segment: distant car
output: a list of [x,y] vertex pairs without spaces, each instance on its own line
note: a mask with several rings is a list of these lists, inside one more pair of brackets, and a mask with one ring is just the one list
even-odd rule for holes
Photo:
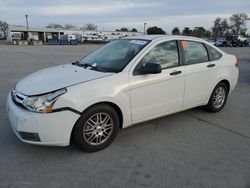
[[199,106],[205,106],[206,110],[212,112],[219,112],[225,106],[228,96],[234,88],[238,79],[238,62],[235,56],[227,54],[203,40],[198,38],[175,36],[159,36],[149,35],[132,37],[116,40],[98,49],[80,61],[75,63],[62,65],[43,70],[32,74],[19,81],[8,96],[7,105],[8,116],[12,127],[18,138],[24,142],[34,144],[45,145],[68,146],[72,139],[79,147],[88,152],[92,152],[100,150],[111,144],[115,138],[120,128],[125,128],[138,123],[157,118]]
[[204,40],[209,43],[209,44],[214,45],[215,41],[216,40],[205,38],[201,38]]
[[220,47],[227,47],[231,46],[231,43],[226,40],[222,39],[224,40],[220,39],[222,40],[215,41],[214,44],[215,46]]
[[231,45],[229,46],[236,47],[245,47],[249,45],[247,38],[245,38],[241,35],[233,35],[235,36],[230,36],[226,37],[226,41]]
[[12,40],[21,40],[22,38],[22,33],[18,32],[14,33],[13,32],[11,36]]
[[215,40],[207,40],[208,43],[214,45],[215,45]]

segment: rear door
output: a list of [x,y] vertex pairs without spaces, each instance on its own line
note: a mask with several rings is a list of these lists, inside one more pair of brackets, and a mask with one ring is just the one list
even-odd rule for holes
[[180,41],[180,45],[182,48],[183,59],[183,63],[186,75],[185,84],[184,107],[190,107],[198,105],[203,103],[208,100],[215,85],[214,85],[216,78],[217,71],[216,67],[216,63],[209,60],[209,55],[208,51],[204,43],[193,41]]

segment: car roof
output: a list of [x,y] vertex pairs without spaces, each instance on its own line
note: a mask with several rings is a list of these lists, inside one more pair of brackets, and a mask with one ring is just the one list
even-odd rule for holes
[[139,36],[125,37],[126,39],[130,39],[145,40],[160,40],[167,39],[172,40],[170,39],[176,40],[180,39],[181,40],[193,40],[202,42],[206,41],[203,39],[194,37],[186,36],[169,35],[141,35]]
[[143,40],[148,40],[156,42],[163,40],[189,40],[199,42],[205,43],[210,46],[216,49],[223,54],[226,52],[224,52],[220,49],[215,46],[210,44],[210,43],[205,40],[201,38],[186,36],[169,35],[140,35],[142,36],[138,36],[126,37],[122,39],[126,39]]

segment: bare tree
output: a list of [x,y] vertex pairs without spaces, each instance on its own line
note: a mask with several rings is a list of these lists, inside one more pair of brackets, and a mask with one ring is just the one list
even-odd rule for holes
[[93,25],[95,24],[88,23],[90,24],[85,24],[84,27],[81,28],[81,30],[96,30],[97,26]]
[[222,25],[221,27],[222,18],[218,17],[219,18],[216,18],[214,22],[214,26],[212,28],[213,37],[216,39],[219,37],[223,36],[222,35],[221,32],[222,34]]
[[3,36],[6,40],[8,36],[9,27],[9,24],[4,21],[0,21],[0,30],[3,34]]
[[229,32],[230,27],[229,26],[227,19],[223,19],[221,22],[221,36],[224,36],[228,34]]
[[246,25],[248,19],[248,15],[244,13],[239,13],[241,14],[235,14],[230,17],[231,25],[231,27],[233,34],[245,34],[247,30]]
[[219,37],[223,37],[229,34],[229,29],[230,29],[227,19],[223,19],[219,17],[217,18],[216,18],[214,22],[214,26],[212,28],[213,36],[215,39]]

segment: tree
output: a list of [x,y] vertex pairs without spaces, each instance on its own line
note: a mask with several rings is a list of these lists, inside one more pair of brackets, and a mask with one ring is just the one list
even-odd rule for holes
[[233,34],[245,34],[247,30],[246,25],[248,19],[248,15],[244,13],[239,13],[241,14],[235,14],[230,17],[231,25],[231,27]]
[[227,19],[223,19],[221,22],[221,33],[222,31],[221,35],[223,36],[226,36],[229,32],[230,27],[229,26]]
[[192,35],[192,31],[189,27],[185,27],[183,31],[183,35],[186,36],[191,36]]
[[151,35],[152,34],[166,34],[166,32],[161,28],[159,28],[155,26],[156,27],[149,27],[147,30],[147,34]]
[[89,24],[85,24],[83,28],[80,29],[85,30],[91,30],[89,31],[93,30],[96,30],[97,26],[93,25],[95,24],[87,23]]
[[6,40],[8,38],[9,24],[8,23],[4,21],[0,21],[0,30],[3,34],[3,36]]
[[77,27],[71,24],[65,24],[64,29],[73,29]]
[[180,31],[178,27],[175,27],[172,31],[172,35],[180,35]]
[[127,32],[129,31],[129,29],[124,27],[120,28],[122,29],[116,29],[116,31]]
[[195,27],[195,28],[192,33],[192,37],[193,36],[201,38],[205,37],[206,31],[207,30],[202,27]]
[[205,34],[205,38],[206,38],[210,39],[212,36],[212,32],[208,30],[207,30]]
[[214,26],[212,28],[213,36],[216,40],[218,37],[221,37],[221,20],[223,20],[219,17],[217,18],[216,18],[214,22]]
[[51,23],[47,26],[45,27],[47,28],[51,28],[62,29],[64,27],[62,25],[53,23]]
[[217,18],[216,18],[214,22],[214,26],[212,28],[213,36],[215,39],[219,37],[223,37],[227,35],[228,32],[229,34],[229,28],[230,28],[228,24],[227,19],[223,19],[219,17]]
[[130,31],[133,32],[138,32],[136,28],[134,28]]

